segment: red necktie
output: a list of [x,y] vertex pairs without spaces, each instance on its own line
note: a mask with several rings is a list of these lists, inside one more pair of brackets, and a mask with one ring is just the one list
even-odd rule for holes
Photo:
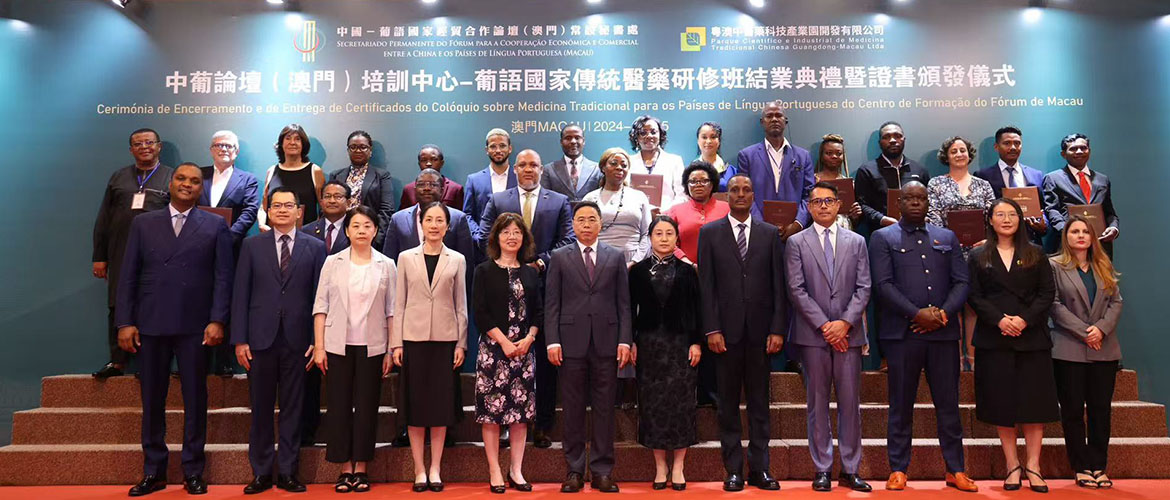
[[1085,199],[1086,203],[1091,203],[1091,187],[1086,174],[1082,171],[1078,172],[1079,180],[1079,184]]
[[327,251],[328,254],[331,250],[333,242],[333,234],[334,227],[331,223],[327,223],[327,229],[325,242]]

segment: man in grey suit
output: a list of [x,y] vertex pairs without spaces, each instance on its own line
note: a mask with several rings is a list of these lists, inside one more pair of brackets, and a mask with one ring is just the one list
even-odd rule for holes
[[624,367],[631,359],[632,330],[627,269],[623,252],[597,241],[601,226],[600,209],[594,202],[580,202],[573,211],[573,226],[578,242],[552,251],[546,279],[545,314],[548,361],[559,368],[564,412],[564,450],[569,472],[561,488],[561,492],[576,492],[582,490],[585,462],[585,411],[587,404],[592,403],[592,438],[589,456],[593,490],[614,494],[620,490],[611,477],[614,460],[614,404],[618,369]]
[[567,124],[560,130],[560,141],[564,157],[543,166],[544,174],[541,178],[541,187],[557,192],[566,196],[574,203],[581,200],[588,192],[598,189],[602,173],[596,162],[585,158],[583,151],[585,140],[582,127],[576,124]]
[[868,341],[862,322],[871,291],[871,280],[867,251],[863,237],[835,223],[840,205],[836,185],[819,181],[810,192],[808,206],[813,224],[790,238],[786,247],[786,273],[789,284],[788,293],[795,314],[787,343],[802,363],[807,395],[807,419],[809,448],[816,470],[813,486],[814,491],[831,491],[830,473],[833,465],[832,436],[830,421],[830,389],[836,388],[838,415],[838,440],[843,461],[839,484],[857,491],[871,492],[872,487],[857,475],[861,459],[860,386],[861,349]]

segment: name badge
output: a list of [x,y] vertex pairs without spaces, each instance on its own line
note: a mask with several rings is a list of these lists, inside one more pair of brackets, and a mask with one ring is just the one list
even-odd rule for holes
[[133,195],[130,209],[135,210],[140,210],[144,209],[145,197],[146,193],[143,191],[139,191]]

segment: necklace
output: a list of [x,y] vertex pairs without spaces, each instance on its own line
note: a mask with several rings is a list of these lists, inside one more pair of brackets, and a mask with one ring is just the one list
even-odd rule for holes
[[[614,214],[612,220],[607,223],[604,223],[601,230],[603,232],[615,225],[624,205],[624,200],[625,186],[624,186],[617,192],[619,195],[619,201],[617,209]],[[601,195],[606,191],[603,187],[598,197],[600,202]],[[610,199],[612,200],[612,195]]]

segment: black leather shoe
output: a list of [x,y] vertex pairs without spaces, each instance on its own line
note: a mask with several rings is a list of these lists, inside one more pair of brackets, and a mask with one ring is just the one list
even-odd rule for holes
[[442,492],[444,489],[444,483],[440,481],[435,482],[429,482],[429,490],[433,492]]
[[518,491],[526,492],[530,492],[533,490],[533,486],[529,483],[519,483],[515,482],[509,472],[507,475],[507,484],[512,488]]
[[129,491],[129,496],[134,497],[146,495],[150,494],[156,491],[160,491],[166,487],[166,482],[165,477],[156,475],[146,475],[139,483],[131,487]]
[[652,482],[652,490],[665,490],[667,486],[667,481],[662,481],[664,482]]
[[392,440],[391,445],[393,447],[409,447],[410,445],[409,439],[406,428],[407,427],[403,426],[400,433]]
[[840,473],[838,486],[847,487],[855,491],[864,492],[872,492],[872,487],[857,474]]
[[826,492],[831,491],[831,480],[829,472],[817,472],[812,483],[812,490],[820,492]]
[[270,475],[262,475],[260,476],[255,476],[253,480],[243,488],[243,492],[246,494],[256,494],[270,489],[273,485],[272,479]]
[[536,429],[533,434],[533,439],[534,447],[544,449],[550,448],[552,445],[552,441],[544,430]]
[[754,471],[749,473],[747,483],[748,485],[756,487],[763,490],[779,490],[780,486],[776,479],[774,479],[767,471]]
[[570,472],[561,486],[561,493],[575,493],[580,491],[584,486],[582,474],[575,472]]
[[489,491],[494,494],[502,494],[506,493],[506,485],[493,485],[489,484]]
[[112,363],[108,363],[100,369],[92,374],[93,377],[99,380],[104,380],[110,377],[121,376],[124,374],[123,370],[117,367]]
[[297,493],[306,491],[306,486],[297,479],[295,475],[286,475],[282,474],[277,477],[276,486],[285,491]]
[[743,477],[739,474],[731,473],[726,476],[723,485],[723,490],[729,492],[742,491],[744,488],[744,482]]
[[684,482],[682,483],[672,483],[671,486],[674,491],[682,491],[686,490],[686,483]]
[[591,489],[605,493],[619,493],[619,488],[610,475],[594,475],[591,481]]
[[192,475],[186,477],[184,480],[185,488],[188,494],[195,495],[207,494],[208,489],[208,485],[201,475]]

